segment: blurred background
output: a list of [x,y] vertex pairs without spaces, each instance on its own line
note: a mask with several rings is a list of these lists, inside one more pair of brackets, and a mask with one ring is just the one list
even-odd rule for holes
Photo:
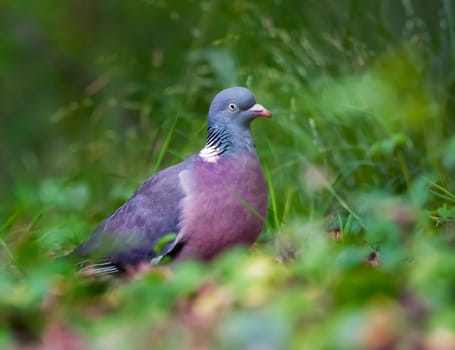
[[[455,5],[449,0],[408,0],[202,1],[44,1],[36,2],[5,0],[0,5],[0,210],[0,343],[3,347],[127,348],[246,349],[385,349],[394,348],[451,349],[455,347],[455,263],[454,259],[455,181],[455,117]],[[206,266],[188,262],[170,271],[159,269],[127,283],[82,280],[67,266],[54,260],[75,248],[101,220],[130,197],[139,184],[156,171],[180,161],[202,148],[206,138],[206,115],[210,101],[219,90],[234,85],[249,86],[259,102],[273,112],[272,120],[257,120],[253,126],[255,141],[270,187],[270,207],[267,225],[255,249],[247,252],[233,252]]]

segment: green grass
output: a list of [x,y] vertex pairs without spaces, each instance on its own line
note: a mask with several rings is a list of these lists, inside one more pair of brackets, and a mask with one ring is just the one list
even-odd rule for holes
[[[449,1],[307,1],[280,2],[183,2],[172,5],[157,0],[116,4],[109,2],[41,2],[39,7],[7,0],[0,15],[9,30],[0,35],[0,68],[8,72],[1,87],[2,122],[0,129],[0,348],[36,346],[64,348],[245,349],[358,349],[415,348],[437,349],[455,347],[455,230],[454,54],[455,50],[454,8]],[[251,87],[259,102],[273,112],[273,119],[254,121],[253,132],[270,191],[268,222],[256,245],[248,250],[230,252],[207,264],[191,262],[157,268],[124,280],[89,280],[76,274],[73,267],[57,259],[81,243],[101,220],[123,203],[148,176],[195,153],[204,145],[207,107],[216,91],[235,84]]]

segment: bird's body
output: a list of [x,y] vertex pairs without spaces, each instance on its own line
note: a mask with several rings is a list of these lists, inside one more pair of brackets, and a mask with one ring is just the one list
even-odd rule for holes
[[[83,265],[90,268],[91,273],[100,274],[112,273],[122,270],[129,265],[136,265],[142,262],[156,261],[166,254],[177,260],[190,259],[208,260],[230,247],[237,245],[250,245],[256,240],[263,227],[267,212],[267,187],[261,166],[255,150],[250,130],[250,121],[257,116],[271,117],[271,113],[256,103],[253,94],[245,88],[236,87],[224,90],[215,97],[210,107],[207,143],[201,151],[182,162],[159,172],[143,183],[128,201],[100,224],[90,237],[74,251],[73,256],[88,258]],[[175,234],[175,238],[155,252],[155,246],[166,234]]]

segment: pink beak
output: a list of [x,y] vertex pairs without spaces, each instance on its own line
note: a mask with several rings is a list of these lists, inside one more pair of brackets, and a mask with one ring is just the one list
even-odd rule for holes
[[265,108],[260,104],[255,104],[248,110],[252,112],[254,116],[258,116],[267,118],[271,118],[272,117],[272,113]]

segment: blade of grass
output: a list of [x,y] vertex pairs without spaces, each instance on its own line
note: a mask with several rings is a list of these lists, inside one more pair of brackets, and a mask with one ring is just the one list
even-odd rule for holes
[[160,167],[161,163],[168,148],[175,128],[178,117],[175,117],[173,121],[171,126],[168,132],[161,148],[157,159],[153,167],[152,173],[154,173],[158,171]]
[[268,186],[273,215],[273,224],[275,229],[278,228],[279,224],[279,219],[277,213],[277,206],[274,188],[273,185],[269,169],[267,166],[264,166],[264,170],[266,179]]
[[325,187],[329,192],[340,204],[344,209],[348,211],[350,215],[358,221],[363,228],[367,229],[367,227],[363,222],[362,220],[347,203],[344,199],[342,199],[329,183]]

